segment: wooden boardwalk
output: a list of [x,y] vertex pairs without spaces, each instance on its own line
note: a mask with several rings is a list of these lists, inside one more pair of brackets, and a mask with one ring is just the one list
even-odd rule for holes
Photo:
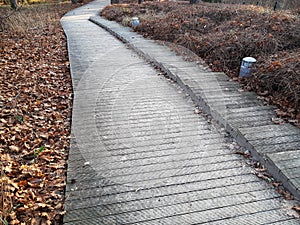
[[[247,137],[246,133],[253,137],[253,142],[246,142],[253,146],[257,139],[245,125],[247,120],[244,115],[254,113],[256,124],[272,129],[273,124],[261,122],[266,115],[255,110],[261,107],[271,116],[271,112],[266,106],[260,106],[253,96],[249,101],[237,93],[232,94],[236,84],[228,83],[222,74],[214,74],[206,70],[184,61],[164,47],[143,39],[129,30],[95,17],[98,22],[104,23],[125,39],[136,40],[130,44],[140,52],[148,50],[142,53],[169,73],[177,83],[172,82],[163,76],[142,58],[100,27],[88,21],[91,16],[95,16],[100,8],[108,3],[99,0],[67,14],[61,21],[67,35],[74,91],[74,99],[72,125],[72,145],[70,150],[67,179],[65,224],[152,224],[171,224],[300,224],[300,220],[293,217],[292,202],[286,201],[268,184],[257,177],[253,168],[249,167],[243,158],[234,153],[239,147],[225,132],[201,114],[195,114],[195,105],[192,100],[203,106],[203,110],[209,111],[217,119],[227,121],[226,129],[232,129],[230,120],[241,125],[244,136]],[[262,146],[267,146],[269,142],[262,142]],[[226,120],[222,116],[221,112],[226,113]],[[184,91],[190,93],[190,98]],[[202,96],[197,101],[196,96]],[[261,132],[266,136],[268,132]]]

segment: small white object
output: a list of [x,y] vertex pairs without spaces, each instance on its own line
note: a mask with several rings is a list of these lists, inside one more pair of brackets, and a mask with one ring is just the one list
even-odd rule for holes
[[243,57],[242,63],[240,69],[239,77],[250,77],[251,75],[251,68],[254,62],[255,64],[256,60],[256,59],[252,57],[245,57],[244,59]]
[[133,17],[132,20],[132,24],[134,28],[138,26],[140,22],[139,21],[138,17]]

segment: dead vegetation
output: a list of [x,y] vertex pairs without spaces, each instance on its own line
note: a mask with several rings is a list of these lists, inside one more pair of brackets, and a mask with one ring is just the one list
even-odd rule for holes
[[202,3],[191,5],[186,2],[145,2],[141,4],[121,4],[106,7],[102,12],[102,16],[129,26],[131,17],[136,16],[140,18],[140,24],[136,29],[136,31],[152,39],[166,41],[186,47],[205,60],[213,71],[222,71],[232,78],[237,78],[241,61],[244,57],[251,56],[257,59],[252,79],[240,79],[247,89],[256,91],[262,98],[279,107],[278,115],[295,125],[299,126],[300,112],[299,106],[300,102],[300,20],[296,9],[292,11],[273,11],[267,8],[250,5],[237,5]]
[[[299,8],[300,6],[300,2],[297,0],[279,0],[281,1],[275,0],[242,0],[244,1],[238,0],[218,0],[222,2],[222,3],[231,4],[248,4],[257,5],[265,7],[272,8],[273,9],[276,3],[276,9],[280,10],[283,9],[292,9]],[[209,0],[202,0],[205,1],[211,1]]]
[[66,162],[69,146],[72,99],[72,90],[65,36],[60,25],[60,19],[65,13],[78,5],[56,3],[56,4],[44,4],[19,8],[16,12],[5,6],[0,7],[1,20],[0,25],[1,50],[0,63],[0,153],[1,164],[0,224],[61,224],[64,211],[64,193],[66,178]]

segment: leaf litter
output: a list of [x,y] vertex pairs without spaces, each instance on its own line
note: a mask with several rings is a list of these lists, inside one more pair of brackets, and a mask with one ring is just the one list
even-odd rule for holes
[[1,173],[0,224],[62,224],[62,218],[64,214],[64,193],[66,182],[66,163],[70,141],[71,112],[73,95],[72,90],[72,83],[69,71],[69,64],[65,36],[59,21],[63,14],[78,6],[67,3],[57,3],[51,4],[43,4],[35,6],[27,6],[12,14],[9,9],[4,7],[0,8],[1,15],[10,15],[1,20],[0,26],[1,48],[0,75],[0,143]]

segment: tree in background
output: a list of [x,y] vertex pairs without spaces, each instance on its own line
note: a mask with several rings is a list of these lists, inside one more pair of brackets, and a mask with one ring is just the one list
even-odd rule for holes
[[16,10],[18,7],[17,0],[10,0],[10,4],[12,9]]

